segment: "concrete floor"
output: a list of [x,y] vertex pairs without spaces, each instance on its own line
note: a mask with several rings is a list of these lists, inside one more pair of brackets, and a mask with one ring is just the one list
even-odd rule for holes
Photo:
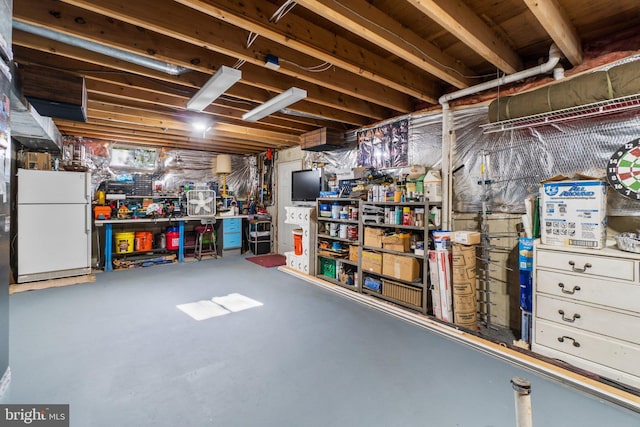
[[[639,426],[640,415],[595,399],[410,324],[307,283],[274,269],[263,268],[237,257],[98,274],[96,283],[16,294],[11,297],[11,355],[12,383],[2,403],[69,403],[72,427],[156,426],[450,426],[497,427],[516,426],[511,377],[522,376],[531,380],[534,425],[541,426]],[[175,305],[228,294],[234,291],[262,302],[264,306],[198,322],[176,309]]]

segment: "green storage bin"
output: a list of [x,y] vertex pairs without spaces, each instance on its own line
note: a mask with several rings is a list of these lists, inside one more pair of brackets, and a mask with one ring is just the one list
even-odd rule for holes
[[320,274],[327,277],[336,279],[336,262],[334,259],[326,258],[320,258]]

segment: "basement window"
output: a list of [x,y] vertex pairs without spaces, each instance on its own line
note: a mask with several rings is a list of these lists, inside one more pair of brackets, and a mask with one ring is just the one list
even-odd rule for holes
[[111,159],[109,165],[115,169],[140,170],[153,171],[156,167],[157,153],[156,149],[137,148],[129,147],[111,148]]

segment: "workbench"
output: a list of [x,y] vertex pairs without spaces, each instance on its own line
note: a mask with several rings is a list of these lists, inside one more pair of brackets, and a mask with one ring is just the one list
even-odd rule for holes
[[[158,224],[166,226],[177,225],[179,232],[179,244],[177,252],[178,262],[184,262],[185,246],[184,242],[185,228],[185,222],[196,222],[200,223],[203,220],[209,220],[214,219],[209,217],[183,216],[185,217],[157,218],[119,219],[97,220],[93,221],[96,227],[104,227],[105,232],[104,239],[104,271],[109,271],[113,270],[112,258],[113,252],[113,224],[124,225],[124,228],[134,227],[144,225],[153,225]],[[234,215],[232,216],[219,216],[215,217],[218,240],[220,255],[238,252],[240,254],[242,235],[236,236],[237,232],[236,229],[241,230],[237,225],[238,221],[242,222],[248,215]],[[225,229],[225,223],[228,222],[230,226]],[[227,249],[237,249],[237,251],[230,251]],[[225,235],[227,238],[225,244]]]

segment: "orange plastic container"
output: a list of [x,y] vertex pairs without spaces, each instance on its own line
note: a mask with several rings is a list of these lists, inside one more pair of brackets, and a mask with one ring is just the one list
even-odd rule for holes
[[107,220],[111,218],[111,207],[109,206],[95,206],[94,209],[94,218],[97,219],[105,219]]
[[152,232],[148,231],[140,231],[135,233],[135,251],[148,251],[152,250],[152,246],[153,238]]
[[294,251],[295,255],[299,255],[298,256],[303,254],[303,246],[302,244],[303,230],[299,228],[293,230],[294,246]]

